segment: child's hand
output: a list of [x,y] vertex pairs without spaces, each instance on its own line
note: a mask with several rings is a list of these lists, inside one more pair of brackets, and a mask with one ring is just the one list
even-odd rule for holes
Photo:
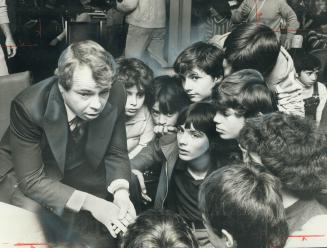
[[177,128],[173,126],[160,125],[156,125],[154,128],[154,132],[155,134],[159,134],[164,135],[170,133],[175,133],[177,132]]
[[147,202],[151,202],[152,200],[147,194],[146,186],[145,185],[143,173],[141,171],[134,169],[132,169],[132,173],[135,174],[138,179],[141,189],[141,192],[144,204],[147,204]]

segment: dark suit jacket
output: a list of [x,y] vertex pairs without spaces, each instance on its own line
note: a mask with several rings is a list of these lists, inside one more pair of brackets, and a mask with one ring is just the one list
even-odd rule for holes
[[[66,149],[69,131],[65,107],[56,78],[52,77],[28,88],[16,97],[11,106],[10,145],[2,144],[3,149],[10,149],[12,160],[21,190],[29,197],[50,208],[58,214],[62,212],[66,203],[75,189],[60,182],[63,177],[66,157]],[[89,122],[87,140],[85,148],[85,153],[90,165],[96,169],[100,166],[104,166],[106,173],[106,187],[115,179],[123,179],[130,180],[130,167],[128,157],[124,119],[124,111],[126,96],[122,84],[114,83],[111,89],[109,99],[103,111],[99,117]],[[0,174],[4,176],[12,167],[12,163],[5,159],[6,164],[1,162]]]

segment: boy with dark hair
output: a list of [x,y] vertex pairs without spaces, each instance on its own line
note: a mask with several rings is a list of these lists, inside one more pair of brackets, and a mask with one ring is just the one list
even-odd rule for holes
[[250,69],[245,69],[236,72],[225,78],[222,82],[213,89],[212,96],[213,102],[217,108],[217,112],[214,121],[216,124],[216,130],[222,139],[236,139],[245,122],[245,118],[253,117],[262,114],[273,112],[276,107],[272,94],[265,84],[264,79],[258,71]]
[[153,72],[147,65],[140,60],[135,58],[131,58],[129,59],[121,59],[117,60],[118,67],[114,79],[115,82],[119,82],[125,86],[127,97],[125,107],[125,112],[126,120],[125,124],[126,128],[127,144],[130,159],[136,156],[141,150],[144,147],[152,140],[154,136],[152,119],[149,111],[149,107],[151,95]]
[[278,97],[278,109],[283,112],[296,114],[304,117],[304,106],[301,85],[295,79],[295,72],[292,58],[284,48],[280,46],[275,34],[271,29],[263,24],[257,23],[247,23],[237,26],[231,33],[218,37],[213,37],[212,42],[222,48],[224,48],[225,54],[223,63],[225,77],[234,72],[243,69],[253,69],[258,70],[262,74],[269,89],[276,93]]
[[319,125],[321,118],[323,109],[325,105],[327,98],[327,91],[325,85],[317,81],[319,72],[321,65],[320,60],[313,55],[305,53],[297,53],[293,56],[295,68],[297,73],[297,79],[303,87],[303,92],[305,112],[305,116],[316,121],[317,125]]
[[197,42],[192,45],[184,50],[177,58],[174,64],[174,69],[177,74],[183,77],[183,85],[184,89],[189,96],[192,102],[197,102],[205,100],[210,100],[211,95],[211,91],[214,86],[222,80],[223,76],[223,68],[222,64],[223,60],[223,51],[215,46],[204,42]]
[[[317,132],[316,126],[309,120],[294,116],[281,113],[273,113],[273,114],[247,120],[247,122],[241,132],[239,138],[239,142],[244,151],[245,157],[248,161],[255,161],[261,164],[265,167],[275,176],[281,180],[282,186],[283,205],[286,210],[287,220],[290,232],[299,230],[314,217],[318,215],[327,215],[327,209],[316,200],[316,198],[322,189],[326,188],[327,170],[327,159],[326,138]],[[326,225],[318,220],[317,226]]]
[[226,247],[234,247],[241,248],[254,247],[259,248],[284,247],[288,234],[288,230],[283,207],[282,200],[280,193],[281,187],[280,182],[273,176],[265,171],[263,167],[253,165],[249,166],[242,164],[233,164],[219,169],[206,178],[200,187],[199,200],[199,205],[202,212],[203,220],[212,244],[217,248]]

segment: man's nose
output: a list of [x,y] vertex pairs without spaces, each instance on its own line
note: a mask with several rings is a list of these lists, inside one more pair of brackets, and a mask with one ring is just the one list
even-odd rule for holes
[[100,97],[98,95],[94,95],[96,96],[93,96],[91,103],[91,105],[90,105],[92,109],[98,110],[101,108],[101,104]]

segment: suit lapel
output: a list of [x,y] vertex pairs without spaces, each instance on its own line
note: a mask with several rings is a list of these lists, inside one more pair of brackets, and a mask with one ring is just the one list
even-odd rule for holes
[[58,86],[59,85],[55,81],[50,91],[47,106],[45,112],[43,125],[47,140],[53,154],[62,173],[64,172],[65,163],[66,157],[66,149],[68,137],[68,129],[67,116],[63,99]]
[[[88,159],[92,166],[95,168],[100,164],[108,148],[108,145],[112,135],[113,129],[114,129],[117,117],[117,108],[113,107],[108,101],[106,105],[99,117],[91,121],[88,126],[88,136],[85,153]],[[125,128],[124,126],[120,128]]]

